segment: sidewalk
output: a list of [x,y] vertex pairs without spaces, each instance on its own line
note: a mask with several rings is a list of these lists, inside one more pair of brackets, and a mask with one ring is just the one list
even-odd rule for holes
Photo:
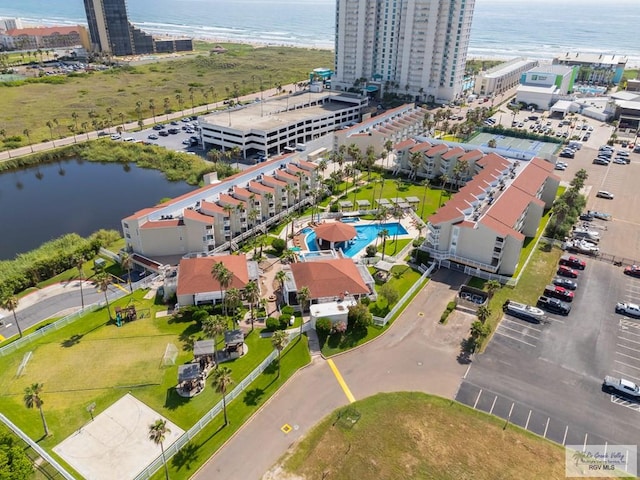
[[[19,298],[18,305],[16,309],[16,313],[34,305],[47,299],[61,294],[80,290],[80,280],[76,279],[70,281],[58,283],[38,290],[30,293],[23,297]],[[83,288],[87,291],[93,290],[95,287],[93,283],[85,280],[83,282]],[[11,311],[0,309],[0,316],[5,316],[12,315]]]

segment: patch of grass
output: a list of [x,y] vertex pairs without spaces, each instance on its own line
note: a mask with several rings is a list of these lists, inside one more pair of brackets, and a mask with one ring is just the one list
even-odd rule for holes
[[[387,239],[385,247],[385,255],[393,256],[401,252],[407,245],[413,241],[413,239],[397,239],[395,242],[391,239]],[[382,244],[378,244],[378,252],[383,252]]]
[[[379,394],[356,402],[331,414],[314,427],[294,449],[288,452],[279,462],[285,471],[307,479],[326,478],[337,480],[360,478],[374,478],[378,480],[419,479],[457,480],[461,479],[492,480],[497,478],[565,480],[565,449],[560,446],[513,425],[504,428],[505,421],[450,400],[415,392]],[[342,411],[350,418],[342,422],[337,415]],[[461,447],[460,439],[464,439],[464,447]]]
[[[186,430],[219,400],[220,396],[213,393],[186,400],[175,393],[178,366],[193,359],[190,345],[193,339],[203,338],[196,322],[173,321],[170,317],[155,318],[155,312],[166,307],[144,299],[145,290],[138,292],[112,303],[111,308],[128,305],[131,298],[138,311],[145,317],[118,327],[108,319],[106,308],[90,313],[81,319],[26,346],[9,356],[0,358],[0,409],[33,438],[40,438],[42,432],[37,410],[27,410],[22,403],[22,395],[25,387],[36,382],[44,384],[45,415],[54,435],[40,444],[49,449],[84,424],[88,419],[85,407],[94,401],[97,405],[96,414],[105,409],[128,391],[155,410]],[[269,339],[261,339],[255,330],[246,338],[249,354],[224,364],[232,370],[233,379],[240,381],[273,350]],[[175,365],[162,369],[161,362],[166,347],[171,342],[180,349]],[[27,350],[34,352],[23,376],[15,378],[18,366]]]
[[[173,458],[168,461],[169,473],[172,480],[185,480],[190,478],[198,468],[202,466],[249,418],[264,403],[299,369],[309,363],[310,359],[305,339],[298,341],[294,340],[282,353],[280,374],[278,378],[276,361],[245,390],[237,399],[229,403],[227,407],[228,418],[230,423],[224,428],[222,415],[207,426]],[[164,472],[161,468],[152,478],[158,480],[165,479]],[[209,390],[211,382],[208,382],[208,390],[206,394],[200,396],[213,396],[213,391]],[[237,384],[241,379],[233,374],[233,379]]]
[[[217,102],[227,97],[226,89],[233,90],[236,83],[240,96],[259,91],[261,82],[264,89],[304,80],[313,67],[332,63],[333,52],[326,50],[271,46],[267,48],[257,48],[247,45],[223,43],[228,52],[220,55],[186,55],[175,58],[162,58],[159,62],[65,78],[47,77],[48,82],[26,83],[14,87],[0,86],[0,114],[7,137],[18,135],[22,137],[24,129],[29,129],[32,143],[37,143],[50,139],[51,133],[45,122],[57,119],[59,127],[52,128],[54,138],[72,135],[67,126],[75,124],[71,113],[78,114],[77,126],[87,122],[92,125],[94,111],[96,120],[105,124],[121,124],[121,116],[125,122],[137,120],[136,102],[140,100],[143,118],[151,118],[150,100],[154,101],[156,117],[165,114],[164,99],[169,98],[169,112],[179,111],[180,107],[175,94],[181,91],[184,101],[182,108],[187,114],[191,106],[187,85],[205,85],[194,89],[194,105]],[[196,48],[203,53],[212,48],[213,44],[198,43]],[[111,108],[111,116],[107,113],[106,108]],[[0,149],[5,149],[5,145],[0,143]],[[53,99],[65,99],[61,103]],[[144,89],[139,87],[144,81]],[[21,144],[26,145],[26,137]]]
[[523,269],[527,259],[531,253],[539,237],[543,234],[550,219],[552,210],[548,209],[542,217],[536,233],[535,237],[527,237],[523,243],[523,247],[520,254],[519,261],[518,265],[515,272],[513,276],[517,277],[521,271]]

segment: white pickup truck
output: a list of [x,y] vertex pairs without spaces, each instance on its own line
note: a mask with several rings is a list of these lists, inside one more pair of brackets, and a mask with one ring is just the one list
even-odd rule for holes
[[615,309],[616,313],[620,313],[626,315],[638,318],[640,318],[640,306],[637,304],[625,302],[617,302]]
[[605,376],[603,383],[603,388],[606,392],[619,394],[636,400],[640,400],[640,387],[634,383],[624,379],[611,376]]

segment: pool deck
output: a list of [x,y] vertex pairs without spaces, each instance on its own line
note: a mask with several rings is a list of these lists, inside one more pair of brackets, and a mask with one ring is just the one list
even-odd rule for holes
[[[399,223],[407,232],[407,234],[398,235],[397,239],[418,238],[420,233],[416,227],[414,219],[409,214],[405,214],[401,219],[391,217],[386,220],[386,223]],[[296,224],[295,229],[296,233],[291,242],[290,246],[299,247],[303,252],[309,252],[306,242],[307,233],[301,233],[304,228],[312,228],[319,223],[305,221]],[[357,222],[347,222],[353,226],[372,225],[379,223],[375,220],[360,220]],[[373,241],[362,247],[360,251],[350,258],[354,260],[359,260],[366,256],[366,246],[370,245]],[[398,252],[398,260],[401,261],[404,256],[404,252]],[[322,222],[340,221],[338,219],[332,220],[329,219],[320,221]],[[390,258],[387,254],[386,258]],[[285,227],[284,231],[288,230]]]

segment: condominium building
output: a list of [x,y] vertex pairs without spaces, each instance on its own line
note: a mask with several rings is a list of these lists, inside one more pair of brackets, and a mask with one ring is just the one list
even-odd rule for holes
[[134,26],[129,22],[125,0],[84,0],[85,10],[87,18],[91,40],[91,50],[118,56],[180,51],[189,51],[193,49],[192,41],[188,39],[182,40],[157,40],[151,35]]
[[221,181],[210,184],[162,204],[141,210],[123,219],[121,223],[127,250],[154,259],[160,258],[166,263],[171,263],[171,259],[161,258],[191,254],[205,254],[237,249],[238,242],[265,232],[267,227],[295,209],[311,203],[319,185],[316,170],[318,165],[302,160],[293,160],[291,154],[259,164]]
[[354,87],[362,88],[364,82],[368,91],[390,91],[413,96],[420,99],[445,102],[456,99],[462,91],[465,66],[475,0],[337,0],[336,17],[335,74],[332,80],[332,88],[347,89]]
[[488,96],[502,93],[518,85],[520,82],[522,74],[537,66],[539,61],[522,58],[517,58],[498,65],[486,71],[480,72],[476,77],[474,89],[474,94]]
[[529,161],[512,161],[494,153],[478,156],[481,152],[470,152],[477,157],[470,163],[474,177],[428,220],[426,240],[420,248],[428,253],[439,265],[447,267],[470,267],[499,275],[513,275],[517,269],[525,238],[535,236],[545,210],[552,206],[559,184],[559,178],[553,174],[553,164],[535,157]]
[[330,133],[342,126],[360,121],[363,108],[367,106],[368,100],[366,96],[341,92],[322,91],[318,92],[307,91],[264,101],[259,100],[251,104],[213,113],[200,117],[201,136],[205,149],[214,148],[224,151],[238,147],[245,158],[257,154],[269,156],[282,154],[289,150]]

